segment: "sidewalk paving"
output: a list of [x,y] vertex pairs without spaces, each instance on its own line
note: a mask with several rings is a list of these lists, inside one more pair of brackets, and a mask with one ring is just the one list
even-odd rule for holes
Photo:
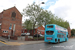
[[45,41],[25,41],[23,42],[6,42],[7,45],[25,45],[32,44],[43,43]]
[[32,44],[43,43],[44,41],[45,40],[39,41],[25,41],[13,40],[8,41],[8,39],[1,37],[0,38],[0,42],[7,45],[23,45]]
[[[8,39],[0,36],[0,41],[7,42],[9,41]],[[14,42],[18,40],[14,40],[10,39],[10,43],[11,42]]]

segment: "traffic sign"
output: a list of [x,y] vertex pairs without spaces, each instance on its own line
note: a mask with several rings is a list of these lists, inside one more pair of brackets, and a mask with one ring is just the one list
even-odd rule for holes
[[10,30],[13,28],[9,27],[9,31]]

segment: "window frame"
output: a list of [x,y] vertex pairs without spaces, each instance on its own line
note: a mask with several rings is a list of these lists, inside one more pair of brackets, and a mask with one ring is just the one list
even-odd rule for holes
[[8,31],[4,30],[3,33],[8,33]]

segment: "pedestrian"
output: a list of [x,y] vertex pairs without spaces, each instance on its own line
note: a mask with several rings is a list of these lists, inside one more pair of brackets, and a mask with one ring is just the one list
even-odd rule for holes
[[10,35],[8,35],[8,42],[10,39]]

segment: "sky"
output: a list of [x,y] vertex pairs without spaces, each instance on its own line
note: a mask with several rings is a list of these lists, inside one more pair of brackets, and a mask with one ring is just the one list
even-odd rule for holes
[[[40,4],[42,8],[46,9],[46,10],[50,11],[54,14],[60,18],[61,18],[68,21],[70,23],[70,27],[71,29],[75,29],[75,0],[0,0],[0,12],[2,12],[2,11],[12,7],[15,6],[16,6],[17,9],[21,12],[23,12],[23,10],[28,4],[32,4],[34,1],[36,4]],[[23,23],[25,19],[26,19],[28,18],[24,17],[22,19]],[[45,4],[41,4],[41,2],[45,2]]]

